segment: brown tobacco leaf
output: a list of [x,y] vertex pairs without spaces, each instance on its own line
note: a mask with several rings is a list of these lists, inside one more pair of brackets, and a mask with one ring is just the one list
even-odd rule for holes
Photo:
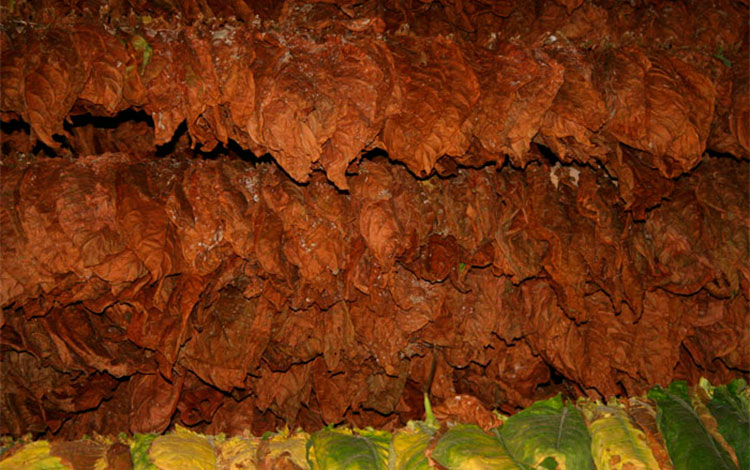
[[187,376],[185,380],[177,406],[179,413],[181,422],[187,426],[194,426],[199,423],[204,422],[210,422],[217,410],[224,402],[224,394],[218,389],[207,384],[198,378],[195,374],[188,372]]
[[[676,203],[670,211],[656,210],[645,226],[648,236],[653,239],[653,251],[657,269],[671,272],[670,276],[663,276],[660,284],[672,292],[685,294],[694,293],[703,286],[716,295],[725,297],[738,294],[740,287],[740,280],[737,274],[747,269],[734,263],[735,258],[747,243],[746,238],[737,234],[747,232],[749,223],[746,218],[728,217],[729,212],[734,214],[740,206],[748,203],[748,194],[738,189],[736,198],[722,197],[718,188],[737,184],[733,181],[726,180],[716,172],[715,162],[707,162],[705,175],[695,176],[695,186],[677,186],[680,194],[672,195]],[[715,221],[726,218],[726,229],[714,229]],[[708,257],[716,259],[716,263],[704,263]]]
[[[47,145],[58,146],[57,133],[74,142],[82,137],[66,133],[61,122],[73,114],[111,115],[130,106],[143,109],[154,119],[155,145],[169,143],[184,120],[193,145],[209,151],[231,140],[260,154],[270,152],[296,181],[308,181],[312,169],[320,165],[339,188],[347,189],[346,170],[362,150],[379,144],[421,176],[430,173],[445,154],[473,167],[504,160],[506,154],[521,167],[540,156],[528,154],[529,144],[535,138],[565,158],[587,163],[594,158],[604,161],[618,141],[654,154],[654,163],[661,173],[672,178],[696,166],[708,144],[716,150],[747,154],[747,78],[742,41],[741,6],[732,4],[639,8],[629,4],[608,8],[574,1],[545,2],[533,10],[512,1],[489,7],[471,2],[454,5],[427,4],[419,8],[330,5],[323,4],[264,9],[271,19],[250,24],[227,20],[183,24],[179,15],[212,17],[228,8],[173,7],[179,14],[169,21],[151,16],[171,11],[135,5],[145,12],[137,26],[116,20],[120,7],[107,9],[107,29],[95,15],[59,3],[39,14],[54,25],[39,34],[24,26],[3,33],[3,120],[20,115]],[[724,53],[736,65],[730,73],[716,73]],[[252,13],[239,2],[228,9],[242,18]],[[717,35],[707,35],[705,24],[716,25]],[[476,34],[476,44],[455,32]],[[52,21],[55,7],[65,19]],[[642,38],[658,38],[653,46]]]
[[490,52],[476,48],[471,50],[471,63],[479,80],[481,95],[468,120],[464,130],[477,138],[481,149],[491,155],[494,160],[502,161],[498,154],[508,154],[515,165],[525,166],[531,159],[527,155],[530,143],[539,130],[546,112],[550,107],[563,81],[563,67],[543,53],[526,50],[510,44],[502,44],[494,51]]
[[397,94],[393,59],[383,43],[375,40],[356,48],[350,45],[341,48],[340,56],[347,58],[340,64],[335,64],[331,72],[335,79],[334,86],[339,92],[345,91],[345,107],[340,113],[335,131],[323,146],[321,161],[328,177],[340,189],[348,189],[345,174],[348,165],[359,157],[360,151],[370,145],[380,131],[384,121],[392,112]]
[[[27,432],[43,432],[50,424],[56,431],[59,427],[59,423],[51,422],[59,419],[60,413],[50,409],[48,413],[43,404],[44,395],[53,391],[56,385],[65,381],[64,374],[56,371],[50,367],[43,367],[40,361],[28,352],[7,351],[3,353],[2,361],[3,371],[3,398],[0,404],[0,429],[3,434],[21,435]],[[3,335],[8,333],[6,328]]]
[[[211,36],[211,57],[221,93],[219,106],[209,106],[208,110],[200,119],[205,119],[211,129],[215,129],[216,139],[221,142],[226,144],[229,137],[242,141],[233,130],[233,122],[239,127],[245,127],[254,111],[256,90],[254,77],[251,67],[255,59],[253,30],[228,24],[221,29],[210,32]],[[227,118],[226,108],[228,108],[231,119]],[[210,141],[210,137],[206,136],[201,141]]]
[[659,172],[653,163],[653,157],[648,153],[636,151],[624,146],[618,146],[614,157],[611,157],[607,163],[607,167],[618,179],[618,190],[627,210],[631,211],[635,220],[645,220],[647,210],[657,206],[664,199],[670,196],[674,188],[674,180],[664,178]]
[[94,469],[98,460],[106,457],[109,447],[107,444],[102,443],[91,440],[80,440],[78,441],[69,441],[53,442],[50,446],[50,455],[59,457],[64,465],[77,470]]
[[161,433],[168,427],[179,400],[185,378],[185,374],[173,374],[172,381],[168,381],[160,373],[146,375],[142,374],[136,374],[128,381],[128,390],[130,398],[129,430],[134,433]]
[[[624,385],[629,393],[641,393],[645,390],[636,384],[644,380],[639,374],[657,374],[672,379],[673,367],[679,360],[679,350],[676,345],[685,338],[687,331],[687,321],[678,322],[676,318],[662,318],[659,308],[685,308],[663,304],[674,299],[667,296],[647,296],[643,314],[637,328],[632,327],[633,317],[623,315],[615,316],[609,299],[601,293],[587,298],[586,308],[592,315],[592,321],[578,327],[557,308],[548,306],[553,295],[550,287],[539,281],[525,283],[522,288],[525,313],[531,320],[527,327],[527,340],[533,351],[540,351],[545,361],[566,376],[576,377],[576,382],[585,383],[600,394],[606,394],[605,390],[616,390],[618,381]],[[666,335],[675,339],[675,343],[667,343],[661,340]],[[556,357],[548,357],[545,351],[555,351]],[[649,351],[647,355],[636,355],[636,351]],[[599,331],[610,331],[609,335],[603,336]]]
[[362,210],[360,217],[360,230],[362,234],[379,265],[386,269],[390,269],[394,265],[396,257],[400,254],[401,245],[397,242],[400,238],[400,228],[395,216],[391,201],[387,200],[382,200],[366,206]]
[[665,54],[648,56],[633,47],[615,50],[605,62],[603,76],[605,89],[612,90],[607,98],[613,116],[606,125],[606,131],[625,144],[654,154],[654,164],[665,177],[675,177],[695,167],[701,160],[706,144],[714,111],[716,92],[714,84],[695,67],[677,58]]
[[120,442],[116,442],[108,448],[106,457],[109,470],[132,470],[133,467],[132,458],[129,446]]
[[107,114],[111,115],[125,107],[124,99],[129,99],[133,105],[137,103],[138,93],[124,91],[126,81],[132,80],[129,86],[134,90],[138,89],[141,80],[137,73],[133,73],[137,67],[137,63],[126,48],[112,35],[101,29],[88,26],[81,26],[74,32],[73,43],[78,49],[81,57],[85,57],[89,65],[88,76],[78,98],[91,104],[89,110],[98,114]]
[[234,397],[225,397],[222,402],[221,406],[213,415],[211,423],[205,427],[204,432],[211,434],[217,434],[223,432],[229,435],[242,435],[259,428],[254,426],[259,420],[254,419],[258,413],[253,397],[248,397],[237,401]]
[[[736,131],[742,132],[743,127],[733,127],[730,116],[734,115],[739,117],[742,113],[741,108],[750,109],[750,102],[743,102],[747,93],[743,92],[743,88],[747,86],[744,72],[734,68],[730,69],[717,57],[712,57],[712,60],[704,66],[710,70],[714,70],[717,94],[715,112],[710,135],[706,147],[717,152],[735,155],[745,155],[749,151],[740,144]],[[733,113],[729,110],[733,107],[737,108],[740,113]],[[739,89],[738,93],[734,92]]]
[[169,221],[163,205],[153,197],[153,191],[158,191],[158,183],[143,177],[142,169],[137,167],[131,167],[130,171],[118,173],[115,178],[116,203],[118,208],[116,223],[121,226],[127,226],[132,228],[123,233],[124,242],[134,252],[149,271],[153,280],[161,279],[167,274],[175,272],[181,258],[171,246],[175,241],[174,229],[169,226]]
[[[54,309],[44,317],[32,321],[39,324],[39,329],[48,335],[66,370],[93,370],[106,371],[116,377],[130,376],[138,369],[142,370],[144,364],[138,361],[139,350],[127,340],[123,330],[103,316],[95,315],[74,306],[70,306],[64,309]],[[41,352],[45,347],[40,347]]]
[[[599,44],[603,41],[612,40],[611,25],[615,22],[610,21],[610,10],[605,4],[583,3],[566,19],[564,24],[550,37],[546,39],[551,43],[553,48],[559,47],[563,43],[580,43],[585,47],[586,45]],[[576,75],[576,70],[572,72]]]
[[359,409],[359,404],[367,398],[368,392],[367,378],[374,368],[365,364],[355,367],[340,367],[338,371],[328,372],[323,361],[316,359],[313,363],[311,378],[316,399],[318,403],[322,420],[326,423],[335,423],[341,420],[346,414],[347,408],[354,406]]
[[[0,244],[0,253],[3,259],[21,259],[22,255],[26,250],[22,247],[28,239],[23,233],[23,227],[16,208],[19,195],[18,186],[24,173],[20,171],[0,171],[0,197],[2,201],[0,205],[0,236],[4,242]],[[34,276],[38,281],[40,277],[51,279],[51,276],[39,276],[38,269],[33,261],[27,258],[26,263],[3,263],[3,269],[0,269],[0,303],[4,306],[9,304],[12,298],[20,299],[24,290],[23,285],[32,286]],[[37,275],[32,274],[36,271]]]
[[[10,37],[7,31],[0,32],[0,52],[1,64],[0,85],[3,91],[0,95],[0,108],[4,111],[14,111],[22,114],[25,106],[24,97],[23,99],[24,92],[26,57],[24,54],[18,54],[12,46],[15,38]],[[16,47],[21,47],[25,50],[25,44],[22,46],[16,43]],[[3,122],[7,121],[4,116]]]
[[52,31],[47,41],[43,43],[42,47],[57,44],[60,49],[53,50],[54,52],[45,54],[44,51],[41,59],[33,68],[25,74],[23,99],[26,105],[26,119],[41,141],[53,148],[58,148],[59,144],[52,136],[56,134],[66,135],[62,125],[63,120],[68,113],[79,91],[75,89],[83,87],[83,83],[76,67],[78,60],[77,54],[65,44],[69,41],[69,35],[61,31]]
[[339,302],[330,309],[322,313],[324,329],[324,343],[323,358],[328,371],[334,372],[338,371],[342,360],[346,360],[345,353],[349,350],[353,349],[355,345],[354,328],[346,302]]
[[310,183],[310,191],[306,193],[298,186],[290,181],[281,181],[277,184],[268,184],[262,189],[264,200],[271,210],[278,215],[283,226],[284,237],[287,241],[282,250],[283,255],[288,262],[298,269],[298,274],[312,287],[321,291],[327,290],[334,281],[334,275],[344,267],[346,252],[346,236],[343,229],[344,224],[350,216],[344,212],[342,204],[336,202],[336,190],[319,176]]
[[[408,170],[380,158],[362,160],[348,194],[340,193],[318,172],[306,186],[296,184],[271,163],[251,164],[238,159],[192,160],[175,158],[148,161],[140,157],[109,154],[70,160],[35,158],[2,162],[4,275],[3,347],[44,358],[38,396],[21,385],[34,374],[27,369],[2,396],[9,433],[56,431],[71,438],[82,430],[129,426],[118,411],[156,431],[176,419],[200,429],[270,430],[284,421],[309,425],[340,422],[394,424],[416,417],[426,385],[437,400],[464,393],[507,411],[528,404],[538,386],[550,380],[550,367],[588,394],[640,393],[652,384],[701,374],[728,379],[732,368],[747,368],[745,341],[735,328],[747,315],[747,231],[744,162],[708,157],[698,169],[674,182],[668,198],[643,213],[644,220],[635,224],[611,178],[593,168],[532,163],[523,172],[509,168],[457,169],[455,176],[416,180]],[[394,230],[386,237],[362,221],[372,208],[383,208]],[[647,161],[630,160],[642,181],[659,181]],[[74,371],[81,377],[72,383],[54,370]],[[682,262],[696,263],[701,270],[682,271]],[[2,364],[12,370],[13,362],[4,352]],[[696,249],[684,251],[683,239]]]
[[611,146],[601,142],[598,133],[607,120],[608,116],[603,96],[593,83],[594,67],[590,59],[575,48],[561,48],[553,53],[554,59],[564,67],[564,80],[545,116],[540,131],[540,138],[560,160],[567,161],[574,159],[579,162],[589,162],[592,158],[605,159]]
[[275,370],[285,370],[294,363],[306,363],[323,353],[324,342],[322,329],[317,327],[321,322],[320,318],[321,314],[315,307],[300,311],[291,310],[285,314],[276,316],[271,327],[271,338],[263,357],[273,364]]
[[[3,120],[0,178],[0,295],[1,361],[7,384],[0,396],[2,433],[46,432],[73,439],[86,432],[158,431],[178,420],[199,430],[261,433],[287,423],[318,427],[325,423],[393,426],[418,417],[425,388],[438,402],[462,393],[507,411],[527,404],[556,371],[572,391],[593,396],[641,392],[654,384],[706,375],[721,382],[750,367],[746,323],[750,293],[747,156],[748,152],[747,5],[723,0],[714,4],[549,1],[530,8],[522,2],[322,3],[227,3],[111,4],[102,9],[52,0],[39,10],[18,1],[0,31],[0,116]],[[33,143],[59,144],[63,135],[76,157],[42,158]],[[154,146],[169,143],[176,151],[166,158],[150,159]],[[705,150],[729,153],[738,159],[707,157]],[[271,153],[280,166],[248,156]],[[215,151],[201,160],[189,147]],[[102,127],[99,116],[117,116]]]
[[486,354],[492,357],[486,365],[475,361],[456,373],[458,381],[462,386],[457,390],[469,392],[480,400],[484,406],[501,409],[505,412],[511,413],[515,411],[515,406],[529,406],[534,402],[536,394],[540,391],[538,385],[549,380],[549,369],[546,363],[538,356],[533,355],[527,342],[519,342],[507,347],[504,341],[493,338],[490,344],[492,354]]
[[573,11],[580,6],[583,2],[583,0],[557,0],[557,2],[565,7],[569,13]]
[[312,363],[292,365],[286,372],[273,372],[267,364],[263,363],[260,368],[259,377],[248,379],[252,384],[257,396],[255,404],[260,411],[270,410],[288,422],[295,421],[300,407],[309,400],[312,387],[310,376],[312,368]]
[[[224,123],[220,118],[221,112],[218,106],[222,99],[222,93],[220,87],[220,79],[213,64],[213,56],[220,55],[213,48],[215,34],[197,29],[190,29],[185,31],[183,41],[189,54],[183,63],[183,68],[180,72],[184,79],[179,81],[187,85],[183,94],[186,100],[185,115],[188,128],[192,138],[199,142],[206,151],[212,151],[219,142],[226,144],[228,140],[228,131]],[[198,125],[200,116],[213,125],[210,132],[204,133]],[[241,99],[252,92],[252,87]],[[246,81],[243,85],[253,85]],[[212,40],[209,44],[209,33]]]
[[[207,46],[208,38],[197,37],[207,32],[188,29],[175,34],[164,31],[158,32],[153,36],[132,36],[130,40],[133,44],[147,44],[141,48],[151,48],[153,53],[148,64],[144,69],[142,79],[147,91],[145,110],[154,118],[155,136],[155,143],[159,145],[169,142],[180,124],[187,120],[188,129],[193,130],[197,119],[209,106],[218,104],[219,99],[218,78],[215,73]],[[199,131],[195,137],[203,137]],[[208,150],[213,147],[209,143]]]
[[453,237],[442,237],[434,234],[420,251],[420,256],[409,268],[420,278],[432,282],[440,282],[444,281],[455,267],[458,266],[458,261],[455,257],[460,251]]
[[308,181],[312,163],[320,160],[331,180],[343,189],[348,188],[345,177],[345,171],[349,163],[358,158],[361,150],[370,144],[380,130],[384,119],[388,117],[390,104],[395,85],[393,62],[385,45],[378,41],[343,41],[332,37],[320,42],[311,42],[297,37],[282,41],[287,46],[281,46],[270,37],[258,46],[258,59],[254,66],[258,91],[255,112],[249,120],[247,130],[255,144],[271,151],[279,163],[296,181]]
[[[750,150],[750,82],[746,73],[750,60],[745,56],[739,56],[733,69],[733,79],[732,102],[729,118],[729,126],[734,137],[745,152],[744,156],[746,159]],[[737,155],[742,155],[742,152],[738,152]]]
[[[744,321],[747,315],[747,304],[742,295],[738,295],[727,303],[723,301],[719,307],[719,301],[708,302],[709,308],[713,311],[711,315],[706,315],[706,319],[697,324],[693,334],[686,339],[685,347],[699,358],[698,362],[704,364],[707,369],[714,369],[713,360],[708,359],[714,354],[719,357],[720,361],[730,367],[743,370],[750,368],[750,331],[746,328],[734,329],[723,326]],[[714,312],[720,308],[723,310],[720,315]],[[716,351],[716,353],[709,353],[709,351]],[[699,304],[701,308],[705,307]]]
[[219,293],[219,297],[213,305],[203,307],[202,320],[197,327],[199,333],[195,333],[185,344],[181,358],[181,364],[209,383],[222,390],[231,391],[233,387],[242,387],[248,371],[257,367],[261,355],[269,341],[272,315],[267,302],[262,299],[247,300],[235,289],[229,287]]
[[403,360],[399,361],[398,368],[392,376],[383,372],[368,374],[365,380],[368,393],[366,398],[362,403],[362,407],[366,409],[373,410],[385,416],[392,414],[396,408],[402,395],[407,377],[408,369],[408,360]]
[[181,347],[188,335],[188,321],[195,305],[203,289],[203,281],[198,276],[178,276],[162,279],[155,288],[144,289],[141,299],[133,299],[130,304],[134,307],[127,327],[128,337],[134,344],[160,352],[158,358],[160,365],[160,369],[166,377],[171,377],[171,369],[177,360]]
[[468,395],[457,395],[446,400],[433,408],[434,414],[437,419],[443,421],[450,421],[460,423],[471,423],[476,424],[486,431],[501,425],[502,421],[492,412],[483,406],[475,397]]
[[394,57],[398,78],[398,84],[403,101],[397,114],[387,119],[382,136],[383,142],[391,158],[402,161],[418,176],[425,176],[431,173],[437,160],[444,154],[461,155],[466,151],[469,143],[461,131],[461,127],[469,116],[480,95],[479,83],[456,43],[440,36],[433,38],[404,37],[393,37],[388,44]]

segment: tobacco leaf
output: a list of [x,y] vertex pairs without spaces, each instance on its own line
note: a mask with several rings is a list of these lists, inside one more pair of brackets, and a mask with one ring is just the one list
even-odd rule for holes
[[679,381],[671,384],[665,390],[658,386],[649,391],[649,397],[656,402],[659,412],[657,419],[659,429],[663,435],[676,470],[696,468],[736,468],[729,455],[705,428],[691,405],[690,400],[685,382]]
[[81,440],[77,441],[55,442],[50,445],[50,455],[59,457],[64,464],[73,469],[94,469],[97,461],[105,457],[108,449],[107,445],[103,443],[90,440]]
[[539,132],[545,114],[552,104],[563,81],[564,68],[544,53],[534,53],[514,45],[503,43],[493,52],[471,49],[471,62],[479,81],[481,93],[479,100],[472,110],[465,132],[470,133],[478,140],[482,150],[489,153],[493,159],[502,163],[502,158],[497,154],[508,154],[515,165],[524,166],[534,157],[527,155],[532,138]]
[[457,424],[442,436],[433,449],[431,457],[439,464],[451,470],[467,470],[475,468],[482,469],[496,468],[502,470],[528,470],[532,467],[524,463],[509,452],[501,435],[494,430],[492,434],[483,432],[480,428],[474,425]]
[[[218,432],[223,428],[265,430],[287,422],[313,426],[350,420],[355,423],[393,425],[415,417],[424,387],[439,401],[460,393],[477,396],[483,404],[509,410],[529,404],[538,386],[550,381],[551,368],[577,386],[606,393],[641,393],[653,383],[706,374],[719,381],[731,378],[733,368],[747,368],[741,325],[747,315],[746,229],[745,162],[709,157],[690,174],[660,188],[657,172],[644,153],[626,163],[654,188],[642,205],[626,209],[622,191],[603,172],[574,164],[530,163],[524,171],[509,168],[456,169],[456,175],[416,180],[409,171],[381,157],[365,158],[348,178],[350,193],[340,193],[317,171],[306,186],[298,185],[273,164],[221,157],[214,160],[191,160],[177,156],[150,161],[138,155],[107,154],[74,159],[16,158],[3,159],[3,288],[2,345],[44,359],[43,368],[81,374],[74,384],[62,382],[59,395],[39,398],[21,386],[3,395],[4,407],[20,410],[8,420],[11,433],[57,431],[62,436],[79,437],[77,430],[127,428],[123,413],[148,423],[151,432],[176,419]],[[375,220],[365,220],[376,211],[393,229],[380,233]],[[631,211],[638,207],[644,220],[634,223]],[[79,405],[70,398],[87,387]],[[152,402],[167,403],[158,413],[150,408]],[[700,267],[685,273],[683,263]],[[3,348],[3,368],[11,366]],[[534,144],[528,155],[542,154]]]
[[614,92],[605,98],[613,115],[606,125],[606,132],[627,145],[652,153],[656,167],[665,177],[675,177],[693,168],[701,161],[710,129],[713,114],[716,93],[714,84],[696,68],[678,58],[664,54],[648,56],[635,48],[624,48],[614,51],[611,61],[611,69],[603,72],[604,87]]
[[417,176],[426,176],[431,173],[436,161],[444,154],[459,155],[465,152],[469,143],[462,133],[461,128],[480,96],[479,83],[456,43],[439,36],[434,38],[393,37],[388,44],[393,55],[398,78],[398,87],[403,100],[398,112],[386,120],[383,130],[382,140],[391,158],[404,162]]
[[129,423],[129,430],[134,433],[161,433],[168,427],[180,396],[185,375],[174,374],[171,381],[166,380],[160,373],[154,374],[135,374],[128,382],[128,390],[130,398]]
[[[564,68],[563,80],[546,114],[539,130],[539,137],[561,161],[575,160],[582,163],[594,160],[606,160],[611,147],[610,143],[602,140],[598,133],[609,117],[603,95],[594,82],[595,74],[592,58],[573,48],[558,48],[551,57]],[[570,38],[572,32],[566,31],[566,37]]]
[[180,361],[186,368],[193,371],[206,382],[222,390],[231,391],[233,387],[243,387],[246,374],[257,367],[261,354],[269,340],[272,325],[270,316],[262,300],[246,300],[237,289],[229,287],[219,293],[219,297],[213,305],[201,307],[208,312],[202,315],[202,321],[193,327],[197,330],[185,344]]
[[660,468],[649,447],[644,434],[624,410],[624,406],[615,402],[611,402],[606,405],[595,405],[591,403],[579,403],[578,406],[586,418],[588,428],[592,441],[591,445],[592,455],[597,468],[644,470]]

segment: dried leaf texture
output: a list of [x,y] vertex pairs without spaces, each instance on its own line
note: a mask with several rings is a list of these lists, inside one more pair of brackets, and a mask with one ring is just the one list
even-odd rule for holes
[[0,51],[0,191],[0,349],[4,383],[0,403],[0,434],[53,433],[70,438],[89,432],[159,432],[177,423],[212,432],[264,431],[285,424],[315,428],[335,422],[392,427],[421,416],[423,391],[450,413],[456,396],[470,395],[508,412],[564,385],[567,393],[595,396],[639,393],[656,384],[705,376],[718,383],[750,372],[750,267],[748,165],[750,142],[747,3],[729,2],[504,1],[338,2],[94,1],[19,1],[1,5]]
[[[271,163],[255,164],[225,158],[214,161],[139,158],[116,153],[70,160],[41,158],[4,162],[3,247],[3,366],[9,379],[4,390],[3,432],[61,429],[71,435],[82,429],[65,427],[65,417],[94,408],[108,397],[123,397],[132,431],[160,431],[175,420],[191,425],[268,426],[280,419],[318,425],[372,410],[406,419],[419,412],[419,395],[409,391],[431,383],[431,393],[440,401],[465,392],[507,409],[532,402],[534,388],[550,380],[550,367],[587,393],[640,392],[653,383],[703,374],[722,380],[749,368],[746,330],[748,287],[748,207],[746,163],[711,157],[689,175],[675,182],[671,197],[635,224],[610,179],[589,168],[579,167],[576,182],[550,165],[531,164],[524,170],[459,170],[457,177],[420,180],[382,158],[361,161],[359,175],[349,177],[351,193],[341,194],[318,172],[307,186],[298,186]],[[221,410],[249,409],[249,424]],[[32,378],[29,374],[51,374],[44,385],[30,387]],[[76,372],[67,390],[58,371]],[[23,359],[40,365],[26,370],[11,363]]]
[[[193,146],[206,151],[235,142],[259,155],[268,151],[295,181],[308,182],[313,169],[321,167],[339,188],[348,189],[346,171],[364,149],[380,146],[420,177],[451,168],[451,161],[476,166],[509,158],[514,165],[524,166],[535,157],[529,154],[531,141],[543,143],[565,161],[608,163],[622,144],[651,154],[651,166],[667,177],[676,177],[696,167],[707,149],[748,157],[747,42],[740,6],[725,3],[708,12],[704,5],[694,13],[682,3],[671,9],[620,5],[540,2],[537,12],[509,3],[507,11],[482,11],[477,4],[454,7],[428,3],[417,9],[366,2],[358,6],[304,5],[288,2],[279,13],[250,22],[220,21],[211,8],[201,13],[207,20],[182,26],[178,19],[152,18],[148,5],[130,5],[142,16],[116,19],[111,27],[82,10],[39,30],[22,19],[3,31],[2,110],[4,122],[20,116],[43,143],[57,149],[64,141],[76,149],[86,137],[69,133],[62,121],[86,113],[111,116],[130,107],[143,110],[153,119],[153,145],[169,144],[184,121]],[[716,37],[690,35],[683,25],[695,23],[702,13],[723,32]],[[173,14],[192,14],[190,5],[169,4]],[[242,19],[248,9],[237,3],[237,14]],[[13,11],[23,19],[26,4]],[[439,27],[431,33],[422,32],[423,26]]]

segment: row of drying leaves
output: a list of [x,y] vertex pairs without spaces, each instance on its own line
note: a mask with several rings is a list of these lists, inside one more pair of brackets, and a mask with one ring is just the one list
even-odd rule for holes
[[[292,433],[287,430],[257,438],[250,437],[203,436],[181,427],[167,435],[137,434],[131,438],[122,436],[117,439],[98,437],[94,440],[51,444],[45,441],[17,444],[0,464],[0,470],[20,468],[53,470],[93,468],[98,470],[118,468],[110,448],[127,442],[135,470],[200,469],[262,469],[279,468],[320,470],[369,469],[427,470],[431,468],[516,470],[553,469],[593,470],[598,469],[646,470],[660,469],[689,470],[750,468],[750,392],[744,380],[738,379],[728,385],[715,387],[703,379],[699,386],[688,388],[684,382],[674,382],[668,388],[654,387],[647,398],[613,399],[608,404],[582,399],[575,404],[563,402],[560,396],[540,401],[511,417],[502,417],[503,424],[486,431],[475,425],[437,421],[425,395],[426,418],[393,433],[370,429],[326,428],[311,435],[300,431]],[[83,465],[81,442],[89,442],[89,466]]]
[[[665,176],[674,177],[698,165],[712,131],[723,152],[743,153],[742,122],[725,123],[728,114],[741,121],[747,108],[743,101],[716,95],[734,87],[720,82],[732,80],[721,60],[705,52],[682,58],[663,50],[610,47],[600,53],[589,53],[561,40],[536,49],[505,43],[492,50],[439,37],[421,37],[405,34],[383,34],[382,20],[369,19],[357,27],[333,20],[323,33],[306,30],[302,35],[294,22],[263,29],[239,23],[177,27],[149,23],[108,29],[95,21],[66,19],[47,27],[7,28],[3,35],[2,96],[0,104],[4,120],[21,117],[43,143],[56,148],[67,133],[62,122],[76,114],[112,115],[129,108],[142,109],[153,118],[156,146],[170,141],[181,123],[186,122],[192,141],[207,151],[230,139],[260,155],[268,151],[296,181],[307,181],[313,167],[320,165],[339,188],[347,189],[346,168],[366,148],[378,146],[419,174],[429,174],[443,155],[455,156],[459,162],[480,165],[489,161],[502,162],[506,153],[516,165],[525,166],[533,157],[527,152],[533,138],[563,157],[589,163],[592,158],[605,162],[617,151],[620,142],[653,155],[654,165]],[[717,99],[732,103],[732,113],[718,107]]]

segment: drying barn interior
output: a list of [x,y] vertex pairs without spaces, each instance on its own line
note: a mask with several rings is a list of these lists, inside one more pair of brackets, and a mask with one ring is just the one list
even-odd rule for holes
[[219,0],[1,0],[0,307],[0,435],[77,439],[90,434],[162,432],[177,425],[207,434],[270,431],[286,426],[314,431],[332,423],[391,430],[423,415],[423,393],[437,406],[457,396],[473,396],[483,407],[510,413],[558,393],[570,398],[632,396],[679,379],[723,384],[750,374],[750,198],[749,193],[750,99],[747,1],[585,0],[332,0],[323,2]]

